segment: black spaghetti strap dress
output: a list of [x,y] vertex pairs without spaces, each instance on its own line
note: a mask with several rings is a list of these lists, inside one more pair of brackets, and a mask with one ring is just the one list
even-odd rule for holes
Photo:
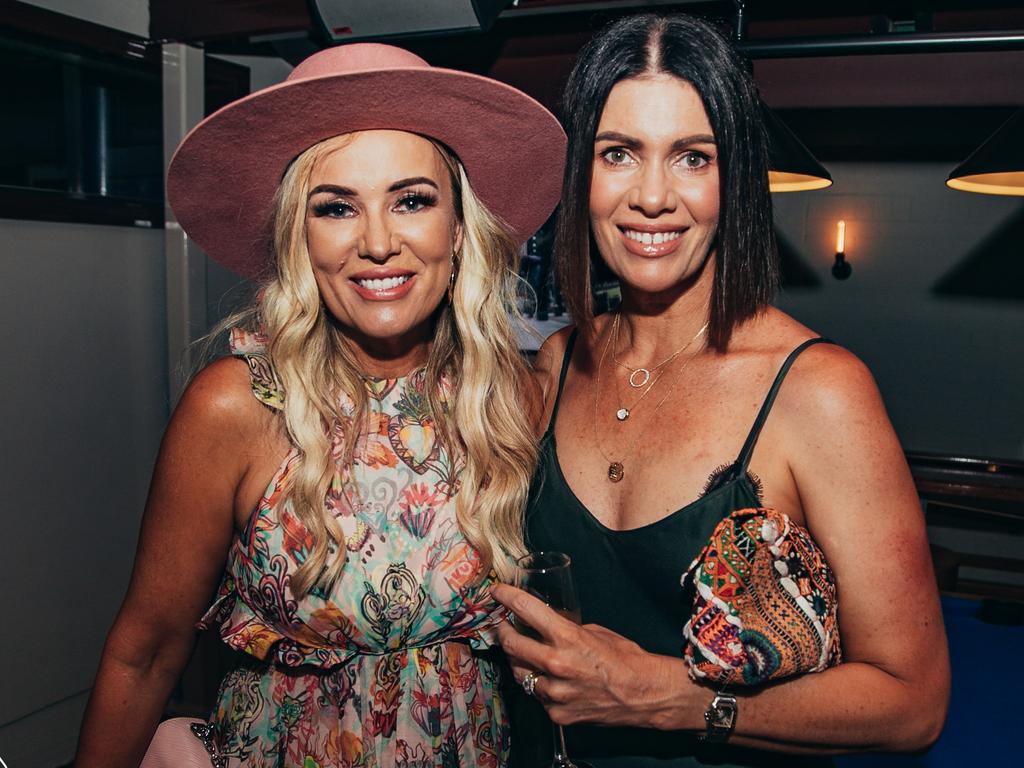
[[[584,623],[600,624],[632,640],[649,652],[682,658],[684,643],[682,631],[692,604],[692,593],[686,595],[679,579],[720,521],[734,510],[761,506],[756,480],[748,473],[748,465],[761,430],[789,368],[803,350],[826,339],[813,338],[793,350],[781,367],[736,460],[713,476],[701,497],[664,518],[641,528],[614,531],[598,521],[571,490],[559,466],[554,426],[576,339],[575,330],[568,341],[551,419],[541,442],[538,468],[533,481],[527,511],[527,545],[531,551],[558,550],[570,555]],[[566,728],[569,756],[590,762],[597,768],[679,768],[695,766],[832,766],[830,759],[798,757],[726,745],[708,745],[689,734],[648,729],[579,725]],[[518,768],[539,768],[550,763],[552,747],[551,726],[539,704],[516,688],[508,689],[512,713],[512,765]]]

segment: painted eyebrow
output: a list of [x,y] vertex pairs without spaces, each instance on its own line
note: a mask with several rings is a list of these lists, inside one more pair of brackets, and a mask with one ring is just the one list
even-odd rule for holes
[[[632,149],[637,149],[643,147],[643,142],[636,138],[620,133],[612,131],[605,131],[595,136],[595,144],[601,142],[614,142]],[[695,134],[680,138],[672,143],[671,150],[675,152],[694,144],[716,144],[713,136],[709,134]]]
[[309,191],[308,198],[320,193],[329,193],[341,196],[356,196],[356,192],[349,188],[341,186],[329,184],[321,184]]
[[[309,197],[322,193],[328,193],[340,196],[357,197],[358,193],[354,190],[350,188],[342,186],[330,184],[321,184],[309,191]],[[438,184],[429,177],[412,177],[394,182],[388,188],[387,192],[394,192],[412,186],[419,184],[424,184],[439,190]]]
[[413,177],[394,182],[389,186],[388,191],[393,192],[412,186],[423,184],[430,186],[439,191],[438,184],[428,177],[421,176],[419,177]]
[[601,142],[612,142],[620,144],[630,148],[638,148],[643,145],[641,141],[628,135],[612,131],[605,131],[595,136],[594,140],[595,144]]

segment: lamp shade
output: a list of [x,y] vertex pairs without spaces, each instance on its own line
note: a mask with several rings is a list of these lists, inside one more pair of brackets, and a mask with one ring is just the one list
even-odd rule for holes
[[769,187],[771,192],[785,192],[813,190],[828,187],[833,183],[830,173],[811,153],[807,148],[771,109],[762,103],[763,118],[768,137],[769,149]]
[[1024,196],[1024,109],[1020,109],[965,160],[950,173],[946,183],[952,189],[988,194]]

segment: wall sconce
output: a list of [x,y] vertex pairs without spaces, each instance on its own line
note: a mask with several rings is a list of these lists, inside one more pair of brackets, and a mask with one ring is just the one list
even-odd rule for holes
[[831,272],[834,278],[838,280],[845,280],[849,278],[852,272],[852,266],[845,260],[846,234],[846,223],[843,219],[837,222],[837,229],[835,259]]

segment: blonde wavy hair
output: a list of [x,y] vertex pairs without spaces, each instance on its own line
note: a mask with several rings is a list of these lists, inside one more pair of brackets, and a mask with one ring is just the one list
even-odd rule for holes
[[[445,145],[426,137],[437,148],[450,174],[457,217],[463,228],[462,248],[455,258],[455,274],[451,302],[441,300],[425,371],[429,405],[445,448],[463,461],[455,508],[459,526],[488,569],[493,568],[503,581],[514,580],[514,560],[523,554],[523,511],[538,450],[529,409],[523,408],[523,392],[532,380],[515,334],[518,247],[503,225],[474,194],[461,163]],[[276,276],[268,282],[250,316],[267,335],[269,363],[285,394],[283,414],[286,430],[298,453],[287,492],[297,516],[313,537],[312,551],[291,577],[291,590],[300,597],[315,587],[328,587],[338,579],[346,562],[344,533],[324,504],[335,473],[329,433],[338,423],[339,395],[348,394],[355,404],[355,424],[362,424],[369,407],[366,390],[348,341],[321,301],[306,243],[306,210],[312,170],[329,154],[343,146],[350,133],[315,144],[292,162],[278,189],[274,227]],[[351,466],[358,434],[345,434],[343,461]],[[447,407],[441,399],[442,380],[447,387]]]

